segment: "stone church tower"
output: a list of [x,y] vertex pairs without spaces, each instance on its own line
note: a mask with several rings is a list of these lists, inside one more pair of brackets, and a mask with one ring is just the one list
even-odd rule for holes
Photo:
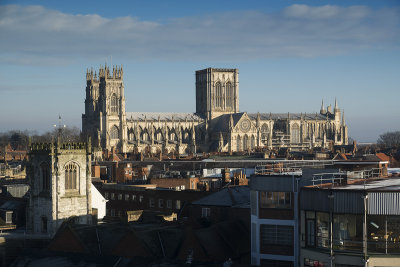
[[27,168],[27,178],[30,185],[30,196],[27,215],[27,231],[34,234],[42,234],[52,237],[65,220],[72,219],[75,223],[86,224],[90,224],[92,211],[91,202],[91,144],[79,143],[61,143],[59,139],[56,143],[35,143],[30,146],[29,156],[29,160]]
[[82,116],[82,131],[84,135],[88,135],[92,138],[94,146],[110,150],[113,146],[125,152],[127,143],[125,103],[123,76],[123,67],[113,67],[111,74],[108,66],[100,67],[98,74],[92,70],[88,70],[86,76],[87,84],[86,89],[85,112]]
[[196,71],[196,114],[209,120],[224,114],[235,113],[239,113],[239,88],[238,69],[207,68],[207,69]]

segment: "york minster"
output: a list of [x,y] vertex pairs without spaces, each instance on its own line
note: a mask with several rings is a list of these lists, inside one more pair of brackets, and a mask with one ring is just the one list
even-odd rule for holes
[[211,68],[196,71],[196,113],[188,113],[125,112],[125,102],[123,76],[123,68],[116,66],[111,69],[107,66],[101,66],[98,71],[88,70],[86,74],[86,89],[85,112],[82,116],[82,130],[85,135],[91,136],[94,145],[109,150],[114,148],[123,153],[130,152],[142,152],[146,151],[154,153],[164,152],[169,153],[229,152],[252,151],[258,148],[269,149],[286,148],[297,151],[318,147],[326,148],[332,145],[348,145],[348,131],[343,112],[339,108],[336,99],[333,109],[331,105],[325,107],[323,102],[318,113],[248,113],[239,111],[239,69]]

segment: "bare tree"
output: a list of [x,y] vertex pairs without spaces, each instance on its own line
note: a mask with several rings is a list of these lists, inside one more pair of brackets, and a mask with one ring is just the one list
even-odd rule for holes
[[387,132],[381,135],[377,141],[379,145],[380,144],[384,145],[387,147],[399,147],[400,145],[400,131],[395,131],[393,132]]

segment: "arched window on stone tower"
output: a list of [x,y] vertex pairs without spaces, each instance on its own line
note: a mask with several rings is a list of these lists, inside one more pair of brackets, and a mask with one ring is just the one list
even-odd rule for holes
[[116,95],[114,93],[111,98],[111,112],[114,113],[119,113],[118,110],[119,110],[118,105],[118,100]]
[[291,143],[295,143],[296,144],[300,143],[300,128],[298,124],[296,123],[292,125],[291,130]]
[[47,163],[44,162],[40,164],[40,168],[41,186],[41,190],[44,191],[49,191],[50,189],[50,178],[49,167]]
[[227,82],[226,85],[226,106],[233,109],[234,107],[234,94],[233,87],[231,82]]
[[216,95],[215,93],[216,99],[216,107],[218,108],[222,108],[223,106],[223,97],[222,86],[220,82],[217,82],[216,85]]
[[79,173],[79,169],[77,165],[77,164],[70,162],[72,163],[68,163],[65,167],[65,190],[73,190],[77,189],[77,184]]
[[264,123],[261,128],[261,142],[265,145],[267,145],[268,141],[268,137],[269,131],[268,125]]
[[115,126],[112,126],[111,131],[111,139],[119,139],[119,131],[117,127],[118,126],[113,125]]

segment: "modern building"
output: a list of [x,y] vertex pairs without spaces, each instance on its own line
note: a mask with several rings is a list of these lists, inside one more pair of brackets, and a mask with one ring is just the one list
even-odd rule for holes
[[110,150],[114,147],[121,152],[186,153],[218,151],[225,152],[250,151],[261,147],[269,149],[278,148],[289,148],[293,150],[301,150],[317,147],[329,147],[333,145],[346,145],[348,141],[348,129],[344,119],[344,114],[339,108],[336,101],[333,109],[329,105],[326,109],[323,102],[319,113],[310,114],[302,113],[283,113],[279,114],[265,113],[248,113],[239,111],[239,69],[212,68],[196,71],[196,113],[125,112],[125,99],[122,67],[113,67],[112,72],[108,66],[100,67],[98,72],[91,70],[86,72],[86,89],[85,112],[82,116],[82,127],[83,133],[91,136],[95,146]]
[[299,161],[295,163],[285,162],[258,167],[251,179],[250,188],[251,210],[251,260],[253,265],[270,266],[333,266],[348,267],[371,266],[395,266],[400,257],[399,225],[400,201],[400,178],[387,178],[387,162],[355,161]]

